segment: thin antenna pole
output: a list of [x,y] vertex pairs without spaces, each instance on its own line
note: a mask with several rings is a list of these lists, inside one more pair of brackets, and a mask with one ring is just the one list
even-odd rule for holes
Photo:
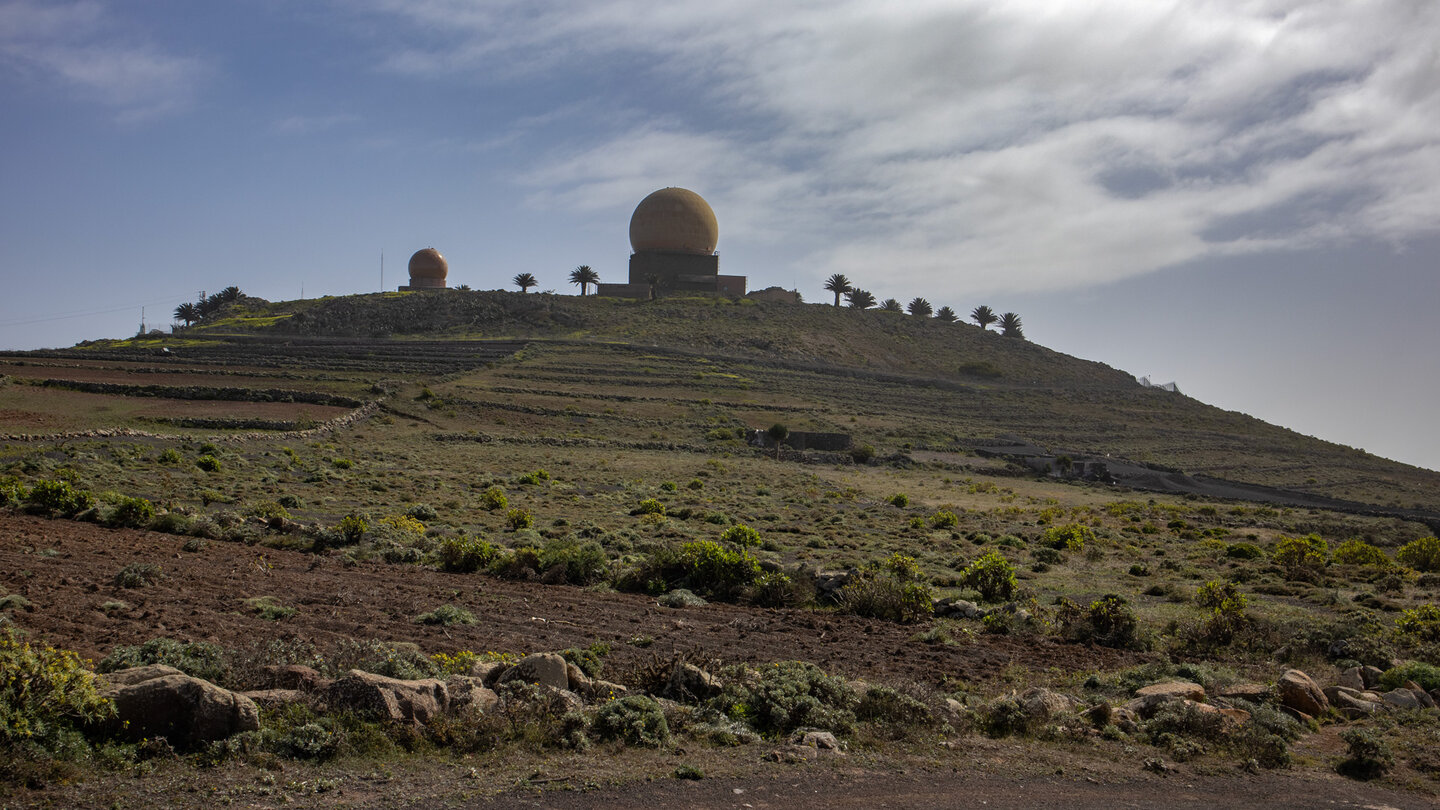
[[384,275],[384,258],[383,247],[380,253],[380,292],[385,292]]

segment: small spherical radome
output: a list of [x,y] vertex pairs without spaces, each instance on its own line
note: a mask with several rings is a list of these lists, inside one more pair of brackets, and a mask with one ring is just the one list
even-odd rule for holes
[[714,252],[718,239],[718,225],[714,212],[701,196],[690,190],[672,187],[655,191],[642,200],[633,213],[630,225],[630,238],[632,249],[637,252],[669,252],[708,255]]
[[444,280],[448,274],[448,263],[438,250],[431,247],[415,252],[409,260],[409,274],[412,279],[425,279]]

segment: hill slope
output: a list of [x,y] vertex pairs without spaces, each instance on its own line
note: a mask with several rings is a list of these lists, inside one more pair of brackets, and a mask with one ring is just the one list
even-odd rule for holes
[[[972,446],[974,440],[1012,433],[1056,451],[1120,457],[1199,474],[1387,506],[1433,510],[1440,508],[1440,474],[1292,432],[1236,412],[1226,412],[1185,396],[1142,387],[1125,372],[971,326],[873,310],[699,298],[642,302],[603,298],[493,292],[441,293],[392,293],[276,303],[253,303],[229,311],[219,320],[181,333],[194,339],[246,334],[280,339],[457,340],[529,339],[550,345],[548,360],[528,367],[523,376],[540,380],[558,368],[587,367],[587,379],[608,376],[620,387],[634,380],[634,354],[620,351],[616,344],[672,351],[684,376],[686,355],[736,364],[760,391],[799,397],[819,408],[807,429],[850,431],[884,451],[905,445],[938,449]],[[848,421],[883,401],[888,424]],[[594,356],[596,346],[610,346],[605,357]]]

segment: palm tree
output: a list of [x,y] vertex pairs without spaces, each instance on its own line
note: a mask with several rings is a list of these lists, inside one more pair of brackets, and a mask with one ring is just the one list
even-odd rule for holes
[[571,272],[569,277],[570,283],[580,286],[582,297],[586,295],[588,285],[594,284],[598,285],[600,278],[597,272],[587,265],[580,265]]
[[983,330],[987,329],[988,325],[995,323],[999,320],[991,308],[986,305],[980,305],[973,310],[971,314],[971,320],[975,321]]
[[521,288],[523,294],[531,287],[537,286],[538,283],[533,274],[527,272],[518,274],[512,279],[512,283]]
[[866,309],[875,305],[876,300],[873,294],[862,289],[857,288],[853,288],[845,293],[848,304],[851,308],[862,309]]
[[908,304],[908,312],[912,315],[919,317],[927,317],[931,316],[933,310],[931,304],[924,297],[917,297]]
[[886,298],[880,305],[880,309],[884,311],[902,313],[904,311],[902,306],[895,298]]
[[1016,313],[1008,312],[1000,316],[999,323],[1003,336],[1024,339],[1021,318]]
[[182,321],[187,327],[200,320],[201,316],[199,308],[195,303],[185,302],[175,308],[174,315],[175,319]]
[[939,320],[946,322],[954,322],[958,319],[956,314],[947,304],[936,311],[934,317]]
[[837,308],[840,304],[840,298],[842,294],[848,294],[854,289],[846,276],[838,273],[833,275],[824,283],[824,289],[834,293],[834,304]]

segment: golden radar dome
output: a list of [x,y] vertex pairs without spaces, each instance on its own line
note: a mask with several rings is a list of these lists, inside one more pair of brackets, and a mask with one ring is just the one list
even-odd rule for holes
[[638,253],[663,252],[708,255],[714,253],[718,238],[718,225],[713,210],[701,196],[687,189],[672,187],[655,191],[642,200],[633,213],[630,225],[630,239],[633,250]]
[[438,250],[431,247],[417,251],[410,259],[408,268],[411,279],[424,279],[441,281],[445,280],[448,274],[448,263]]

